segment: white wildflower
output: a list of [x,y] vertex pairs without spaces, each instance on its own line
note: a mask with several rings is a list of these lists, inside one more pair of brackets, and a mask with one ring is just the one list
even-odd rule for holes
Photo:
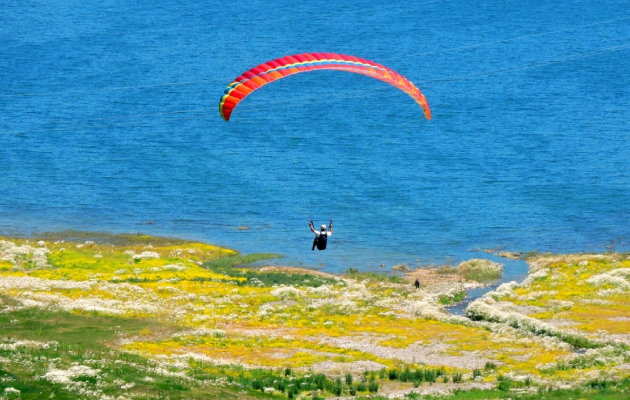
[[133,254],[132,257],[137,260],[154,259],[160,258],[159,254],[157,252],[147,251],[143,251],[142,253],[138,254]]
[[342,299],[334,304],[336,305],[336,306],[339,312],[343,314],[350,314],[358,312],[356,303],[350,300],[346,299]]
[[613,272],[620,271],[622,270],[615,270],[610,273],[606,273],[595,275],[587,279],[587,282],[595,286],[611,286],[620,288],[625,289],[630,289],[630,283],[625,279],[618,275],[623,275],[623,273],[617,273],[613,274]]
[[605,289],[601,290],[597,293],[598,297],[609,297],[617,295],[624,294],[625,292],[624,290],[619,288],[614,288],[616,289]]
[[319,287],[310,287],[306,290],[308,290],[310,294],[312,294],[324,297],[329,297],[335,295],[336,293],[333,288],[329,285],[323,285]]
[[436,303],[427,301],[415,301],[410,304],[410,308],[413,314],[417,316],[425,318],[429,318],[438,320],[447,316],[440,308]]
[[180,263],[176,264],[171,264],[163,266],[162,267],[163,270],[178,271],[182,271],[186,270],[186,268],[184,264]]
[[[166,279],[162,279],[157,282],[159,283],[173,283],[181,281],[181,278],[174,277],[172,278]],[[169,290],[174,291],[179,291],[179,289],[172,287],[170,287]],[[159,291],[162,288],[158,288]]]
[[20,277],[14,276],[7,276],[0,278],[0,290],[24,290],[47,291],[54,289],[68,289],[88,290],[92,289],[94,282],[84,281],[49,280],[24,276]]
[[253,286],[260,287],[265,287],[265,283],[256,278],[252,278],[250,279],[249,280],[249,284]]
[[53,383],[57,383],[64,384],[70,383],[73,378],[85,376],[92,377],[97,377],[100,370],[90,368],[90,367],[82,365],[73,366],[66,370],[50,367],[47,372],[43,377],[45,379]]
[[3,240],[0,240],[0,251],[3,251],[10,248],[14,247],[16,245],[12,242]]
[[300,290],[294,287],[290,286],[281,286],[271,291],[270,294],[277,297],[283,299],[301,297],[304,293]]
[[177,250],[174,250],[169,253],[169,257],[173,258],[180,257],[182,256],[183,252],[183,250],[179,249],[175,249]]
[[21,391],[12,387],[6,387],[4,390],[5,395],[8,396],[20,396]]
[[[580,301],[582,302],[581,303],[589,304],[606,305],[612,304],[612,302],[607,300],[599,299],[584,299]],[[606,294],[598,294],[601,296],[606,296]],[[602,291],[598,292],[601,293],[602,293]]]
[[514,289],[519,287],[519,285],[516,281],[512,281],[510,282],[501,284],[493,293],[493,297],[499,297],[497,298],[513,295],[514,293]]
[[619,268],[621,269],[616,269],[609,272],[610,275],[617,276],[622,276],[626,278],[630,278],[630,268]]
[[549,275],[550,271],[549,269],[541,269],[529,274],[527,278],[521,283],[521,286],[524,287],[528,286],[537,280],[539,280],[545,278]]
[[544,334],[559,335],[559,330],[551,325],[541,321],[516,312],[503,310],[503,308],[487,294],[481,298],[474,301],[466,308],[465,315],[473,319],[480,319],[492,322],[498,322],[503,323],[515,328],[524,330],[539,334]]
[[549,300],[548,304],[556,309],[565,310],[569,310],[574,304],[572,301],[551,299],[552,300]]

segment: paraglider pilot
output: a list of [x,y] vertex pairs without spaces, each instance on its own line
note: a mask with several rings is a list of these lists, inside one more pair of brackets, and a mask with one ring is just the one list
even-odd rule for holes
[[329,231],[326,231],[327,228],[325,224],[321,225],[321,228],[319,232],[315,230],[312,219],[309,223],[310,230],[315,234],[315,238],[313,242],[312,250],[314,250],[316,246],[318,250],[325,250],[327,243],[327,238],[333,234],[332,220],[330,220],[329,225]]

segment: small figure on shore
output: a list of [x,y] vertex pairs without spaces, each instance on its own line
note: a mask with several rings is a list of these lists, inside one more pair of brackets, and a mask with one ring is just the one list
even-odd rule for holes
[[329,231],[326,231],[327,228],[325,224],[321,225],[321,228],[319,232],[314,229],[313,221],[312,220],[308,223],[311,230],[315,235],[315,238],[313,242],[312,251],[316,247],[320,250],[325,250],[327,245],[327,238],[333,234],[332,220],[330,220],[329,225]]
[[420,285],[420,284],[418,277],[415,281],[415,285],[416,289],[419,289]]

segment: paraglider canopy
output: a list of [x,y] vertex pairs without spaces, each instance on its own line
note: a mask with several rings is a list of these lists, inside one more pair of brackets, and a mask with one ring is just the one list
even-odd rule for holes
[[388,83],[403,91],[413,98],[422,108],[426,118],[431,120],[431,113],[426,98],[414,84],[398,73],[380,64],[353,56],[331,53],[304,53],[275,59],[259,65],[245,72],[234,80],[225,90],[219,105],[220,114],[224,120],[228,121],[234,108],[248,95],[262,86],[287,76],[299,73],[321,69],[332,70],[339,70],[366,75]]

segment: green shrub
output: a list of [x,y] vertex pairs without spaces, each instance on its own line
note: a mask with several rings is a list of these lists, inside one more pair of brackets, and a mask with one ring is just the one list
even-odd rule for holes
[[428,370],[424,370],[424,380],[428,382],[435,383],[437,380],[437,374],[435,370],[429,369]]
[[406,366],[404,370],[400,373],[399,379],[401,382],[405,382],[410,381],[413,379],[413,375],[408,366]]
[[[333,284],[338,283],[337,279],[320,277],[315,275],[306,273],[302,274],[298,273],[270,272],[263,272],[245,267],[259,261],[276,258],[282,258],[279,255],[267,253],[255,253],[257,254],[231,256],[203,263],[203,267],[219,274],[232,278],[239,278],[239,286],[258,286],[262,285],[267,286],[280,285],[318,287],[327,284]],[[245,277],[245,281],[241,280]]]
[[337,379],[332,386],[331,384],[330,392],[334,394],[336,396],[341,396],[343,389],[342,383],[340,378],[337,378]]
[[490,260],[482,259],[474,259],[460,263],[457,268],[460,275],[466,279],[481,282],[485,282],[495,280],[500,278],[504,268],[502,264],[494,262]]
[[499,383],[497,388],[502,391],[509,391],[514,385],[514,381],[501,375],[498,378]]
[[467,293],[465,290],[461,290],[451,295],[448,295],[442,294],[438,296],[439,302],[444,305],[448,305],[458,303],[465,299]]

